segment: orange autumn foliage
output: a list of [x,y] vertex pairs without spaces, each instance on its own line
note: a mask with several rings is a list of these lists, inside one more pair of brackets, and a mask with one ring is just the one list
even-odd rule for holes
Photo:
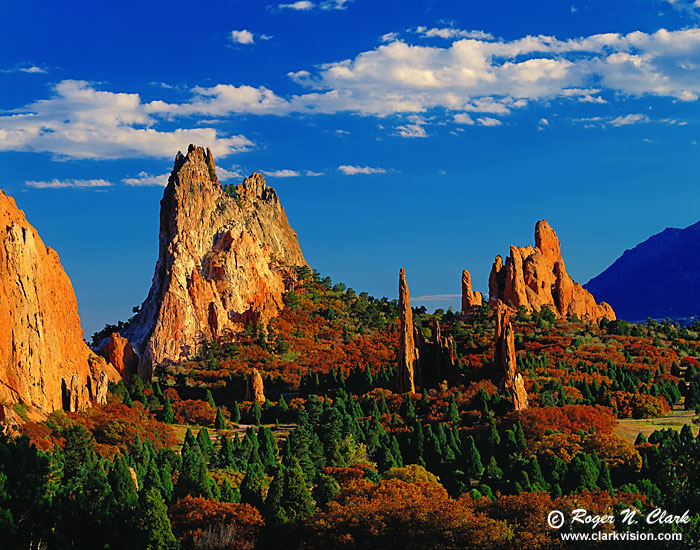
[[[214,547],[225,550],[253,549],[258,534],[264,523],[259,511],[248,504],[230,503],[224,503],[217,500],[187,496],[171,506],[168,512],[174,534],[182,543],[184,548],[197,548]],[[219,545],[213,546],[211,539],[216,539]]]

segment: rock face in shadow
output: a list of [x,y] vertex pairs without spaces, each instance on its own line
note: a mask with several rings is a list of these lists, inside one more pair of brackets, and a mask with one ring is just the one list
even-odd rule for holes
[[522,376],[517,370],[517,360],[515,350],[514,332],[510,319],[510,309],[502,303],[498,303],[496,314],[495,349],[495,361],[501,375],[503,388],[510,393],[512,402],[516,411],[528,408],[528,397]]
[[406,281],[405,270],[402,268],[399,275],[399,297],[398,304],[400,325],[399,326],[399,349],[397,383],[397,392],[415,392],[416,386],[416,380],[421,378],[416,371],[418,356],[418,352],[415,344],[413,318],[410,302],[410,297]]
[[151,289],[137,316],[124,334],[140,357],[139,374],[149,377],[153,367],[185,360],[194,356],[200,343],[234,335],[243,331],[248,323],[266,322],[283,308],[283,293],[295,277],[295,266],[307,266],[295,234],[291,228],[275,191],[267,185],[262,175],[255,173],[225,194],[217,178],[211,151],[190,145],[186,156],[178,155],[161,203],[159,245],[159,254]]
[[700,316],[700,256],[697,252],[700,247],[700,221],[686,228],[667,228],[663,231],[650,237],[630,250],[626,250],[612,265],[585,285],[586,289],[608,302],[613,306],[618,317],[633,322],[645,321],[648,316],[657,319]]
[[117,333],[112,333],[107,344],[107,349],[103,352],[101,351],[122,377],[127,378],[131,375],[137,373],[138,367],[139,359],[128,340]]
[[58,409],[77,411],[88,407],[92,401],[105,403],[107,381],[121,379],[116,370],[95,355],[85,343],[78,313],[77,302],[72,285],[55,251],[45,245],[34,228],[28,223],[23,212],[17,208],[14,200],[0,191],[0,400],[8,404],[19,403],[30,405],[40,414],[47,414]]
[[462,273],[462,313],[466,314],[469,313],[474,309],[481,306],[483,302],[483,298],[480,292],[472,290],[471,281],[471,277],[469,271],[465,270]]
[[557,235],[545,219],[536,223],[535,234],[535,247],[530,246],[522,247],[510,246],[510,254],[504,265],[500,256],[496,257],[489,279],[489,302],[494,304],[499,300],[516,309],[523,307],[529,312],[547,307],[559,317],[576,316],[580,319],[598,321],[604,317],[614,321],[615,313],[610,305],[604,302],[597,304],[592,294],[573,281],[566,271]]

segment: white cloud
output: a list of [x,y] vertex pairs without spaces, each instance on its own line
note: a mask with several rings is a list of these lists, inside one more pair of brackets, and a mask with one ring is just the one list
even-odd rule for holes
[[241,180],[245,178],[245,176],[241,170],[239,166],[235,165],[230,170],[223,168],[220,166],[216,166],[215,170],[219,181],[227,181],[240,179]]
[[549,126],[550,123],[548,119],[544,118],[541,118],[538,124],[542,126]]
[[476,120],[481,126],[491,127],[499,126],[503,123],[499,120],[491,117],[483,117]]
[[280,4],[277,6],[281,9],[290,9],[300,11],[306,11],[314,9],[315,5],[311,2],[307,0],[300,0],[293,3],[285,4]]
[[280,170],[262,171],[265,176],[276,178],[301,177],[302,176],[315,177],[323,175],[323,172],[317,172],[309,170],[303,171],[294,170],[288,169],[278,169]]
[[39,189],[79,188],[81,189],[110,187],[113,184],[103,179],[91,179],[87,180],[77,179],[62,180],[54,179],[49,181],[26,181],[25,185],[32,188]]
[[489,33],[479,30],[471,30],[469,31],[452,28],[429,28],[422,26],[416,27],[416,32],[421,35],[427,37],[437,37],[445,39],[456,38],[470,38],[482,40],[491,40],[495,37]]
[[398,33],[394,32],[390,32],[385,34],[380,37],[380,41],[385,43],[390,42],[392,42],[398,39],[399,35]]
[[619,116],[613,119],[608,123],[614,126],[621,126],[639,123],[648,122],[649,120],[647,116],[642,114],[627,114],[629,115]]
[[377,167],[361,166],[353,165],[342,165],[337,168],[344,174],[347,175],[356,175],[360,174],[365,175],[386,173],[388,171],[386,169]]
[[342,10],[347,9],[346,3],[347,5],[353,0],[325,0],[320,3],[320,8],[324,10]]
[[474,121],[472,118],[469,114],[465,113],[458,113],[454,115],[453,120],[455,123],[460,124],[472,125],[476,123]]
[[157,111],[142,103],[138,94],[116,93],[97,90],[88,82],[67,80],[56,84],[52,98],[38,101],[15,110],[10,115],[0,116],[0,151],[8,150],[51,153],[60,157],[101,159],[131,157],[172,157],[174,151],[185,150],[190,143],[206,143],[218,157],[249,149],[253,143],[241,134],[223,138],[214,128],[179,128],[167,131],[156,129],[158,120],[151,115]]
[[38,66],[33,64],[27,63],[21,63],[12,68],[0,70],[1,73],[14,73],[21,72],[31,74],[44,74],[48,72],[47,69]]
[[254,37],[253,33],[249,31],[244,29],[245,30],[235,30],[231,31],[231,38],[233,42],[241,44],[254,44]]
[[406,125],[398,126],[396,129],[398,135],[402,137],[415,138],[422,138],[427,137],[426,131],[421,124],[407,124]]
[[167,185],[170,173],[167,173],[157,176],[152,175],[146,172],[142,171],[135,177],[124,178],[122,182],[129,186],[161,186],[165,187]]

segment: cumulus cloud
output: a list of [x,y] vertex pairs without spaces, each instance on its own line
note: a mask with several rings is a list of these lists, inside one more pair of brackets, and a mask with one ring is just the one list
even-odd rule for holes
[[387,170],[383,168],[375,167],[352,165],[340,165],[338,168],[343,174],[348,175],[363,175],[378,174],[382,174],[387,172]]
[[300,0],[292,3],[280,4],[279,3],[278,8],[283,9],[289,9],[299,11],[306,11],[314,9],[315,5],[311,1],[305,0]]
[[477,119],[477,121],[480,125],[490,127],[500,126],[503,123],[498,119],[497,119],[490,117],[482,117]]
[[12,68],[4,69],[0,70],[0,72],[5,73],[15,73],[19,72],[31,74],[44,74],[48,72],[47,69],[38,66],[30,63],[21,63]]
[[266,176],[274,178],[281,178],[296,177],[305,176],[314,177],[323,175],[323,172],[317,172],[309,170],[301,171],[289,169],[280,169],[278,170],[273,170],[267,171],[263,170],[262,173]]
[[647,116],[642,114],[627,114],[629,115],[619,116],[610,120],[609,124],[613,126],[621,126],[634,124],[644,122],[648,122],[649,120]]
[[415,124],[408,124],[400,126],[396,128],[398,135],[402,137],[416,138],[420,138],[427,137],[427,133],[425,129],[422,125],[413,123]]
[[235,30],[231,31],[231,38],[233,42],[241,44],[254,44],[254,37],[253,33],[249,31],[244,29],[245,30]]
[[60,157],[100,159],[131,157],[171,157],[174,151],[186,149],[189,143],[206,143],[217,156],[224,156],[252,147],[252,142],[242,135],[223,137],[214,128],[179,128],[167,131],[155,128],[158,121],[151,115],[158,112],[142,102],[138,94],[116,93],[97,90],[88,82],[68,80],[55,85],[53,97],[33,103],[0,117],[0,151],[7,150],[51,153]]
[[81,179],[70,179],[64,180],[52,179],[54,180],[42,181],[26,181],[25,184],[28,187],[38,189],[60,189],[69,188],[88,189],[103,188],[113,186],[110,182],[103,179],[91,179],[87,180]]
[[167,185],[170,173],[166,173],[161,175],[155,176],[149,173],[142,171],[135,177],[129,177],[122,180],[127,186],[161,186],[165,187]]
[[494,38],[492,34],[479,30],[469,30],[469,31],[452,28],[428,28],[424,26],[418,26],[415,32],[425,37],[437,37],[445,39],[456,38],[471,38],[483,40],[491,40]]

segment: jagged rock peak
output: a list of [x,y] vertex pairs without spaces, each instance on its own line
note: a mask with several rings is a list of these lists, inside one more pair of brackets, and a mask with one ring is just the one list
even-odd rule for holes
[[406,281],[405,270],[401,267],[399,277],[399,301],[398,305],[400,325],[399,330],[399,356],[397,378],[397,390],[400,392],[415,392],[416,382],[419,377],[415,371],[418,354],[414,338],[414,329],[409,292]]
[[178,155],[161,203],[159,243],[159,254],[150,291],[133,323],[124,333],[140,356],[139,373],[147,378],[154,366],[190,359],[202,341],[229,338],[243,331],[248,323],[268,320],[283,308],[283,294],[295,275],[294,267],[306,265],[296,234],[291,228],[275,191],[267,185],[261,174],[253,174],[236,186],[226,185],[226,192],[219,183],[214,160],[210,150],[190,145],[186,156]]
[[517,362],[513,327],[510,321],[510,310],[504,303],[498,302],[496,311],[495,346],[495,358],[496,364],[502,378],[502,387],[510,393],[512,402],[516,411],[528,408],[528,397],[522,376],[517,370]]
[[96,357],[84,342],[74,290],[56,252],[45,245],[12,198],[0,190],[0,402],[30,404],[39,416],[61,409],[76,411],[88,407],[92,401],[103,403],[106,397],[106,383],[104,375],[116,382],[120,377],[112,367]]
[[463,269],[462,276],[462,313],[466,314],[472,311],[473,309],[482,305],[483,299],[480,292],[472,290],[471,281],[471,277],[469,271]]
[[489,302],[495,305],[499,300],[516,309],[522,307],[529,312],[547,307],[559,317],[576,316],[580,319],[598,321],[604,317],[614,321],[615,314],[610,305],[604,302],[597,304],[593,296],[567,274],[561,252],[560,242],[555,232],[544,219],[536,223],[535,234],[535,247],[530,246],[522,247],[510,246],[510,254],[504,265],[500,256],[496,257],[489,279]]

